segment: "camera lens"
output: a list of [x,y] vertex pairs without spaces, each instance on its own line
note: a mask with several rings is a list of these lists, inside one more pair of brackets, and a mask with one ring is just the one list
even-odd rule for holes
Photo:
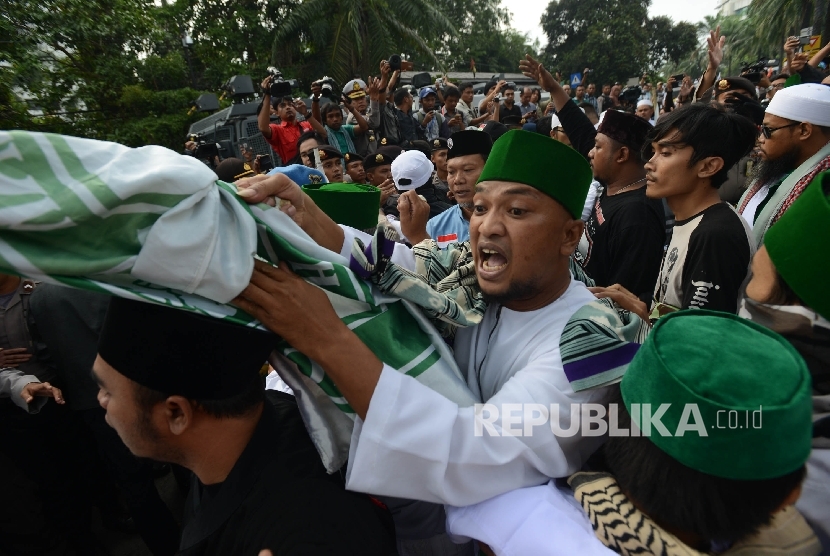
[[401,58],[398,54],[394,54],[390,56],[388,61],[391,71],[397,71],[401,69]]

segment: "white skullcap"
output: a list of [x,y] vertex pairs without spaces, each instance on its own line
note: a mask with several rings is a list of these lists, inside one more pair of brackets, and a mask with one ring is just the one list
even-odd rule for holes
[[805,122],[821,126],[830,126],[830,86],[814,83],[807,83],[784,88],[776,93],[766,110],[767,113],[798,122]]
[[652,104],[651,100],[645,99],[641,99],[643,100],[639,100],[637,104],[637,108],[639,108],[641,106],[646,106],[644,105],[652,106]]
[[553,129],[557,127],[562,127],[561,121],[560,120],[557,115],[553,114],[551,114],[551,129]]

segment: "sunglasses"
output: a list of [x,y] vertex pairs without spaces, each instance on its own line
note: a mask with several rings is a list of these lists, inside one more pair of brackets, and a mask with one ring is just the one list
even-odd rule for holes
[[782,126],[776,128],[772,128],[766,125],[759,126],[761,133],[766,139],[770,139],[773,132],[782,129],[797,126],[801,124],[801,122],[797,122]]

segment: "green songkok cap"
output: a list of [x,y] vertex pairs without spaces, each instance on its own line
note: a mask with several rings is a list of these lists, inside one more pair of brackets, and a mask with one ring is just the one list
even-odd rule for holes
[[826,319],[830,319],[830,295],[827,290],[827,282],[830,275],[830,196],[830,171],[825,171],[817,176],[792,205],[766,233],[764,237],[764,244],[773,263],[782,278],[806,305]]
[[311,184],[303,186],[303,190],[314,202],[318,207],[337,223],[363,230],[376,227],[378,220],[381,193],[379,188],[368,185],[349,183],[332,183],[328,184]]
[[660,415],[661,404],[672,404],[659,418],[669,435],[651,423],[649,438],[656,446],[682,464],[705,474],[733,480],[759,480],[775,478],[794,472],[806,462],[811,452],[812,422],[811,378],[805,363],[796,350],[782,337],[768,329],[732,314],[703,310],[688,310],[669,314],[658,321],[630,364],[620,386],[625,406],[646,437],[648,428],[643,404],[650,404],[650,416]]
[[584,157],[571,147],[540,134],[521,130],[513,130],[506,133],[495,142],[477,183],[488,181],[501,181],[521,183],[535,188],[548,195],[563,205],[573,218],[580,219],[592,178],[592,172],[590,166]]

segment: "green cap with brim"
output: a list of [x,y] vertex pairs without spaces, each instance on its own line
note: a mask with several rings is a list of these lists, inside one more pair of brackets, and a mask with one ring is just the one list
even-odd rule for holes
[[560,203],[575,218],[580,218],[592,178],[592,171],[586,159],[574,149],[564,144],[537,133],[520,130],[510,130],[493,143],[492,149],[477,183],[488,181],[501,181],[521,183],[538,189]]
[[[625,405],[641,432],[663,451],[686,466],[712,476],[737,480],[765,480],[783,476],[799,469],[810,456],[812,435],[811,378],[805,362],[788,341],[771,330],[733,314],[702,310],[686,310],[670,314],[659,320],[631,362],[620,386]],[[665,431],[647,421],[646,415],[657,416]],[[664,404],[671,404],[660,416]]]
[[361,230],[372,228],[377,225],[381,194],[380,189],[367,185],[351,183],[331,183],[329,184],[314,184],[304,185],[303,189],[319,208],[337,223]]
[[764,244],[773,263],[782,278],[805,304],[826,319],[830,319],[830,297],[827,290],[827,283],[830,273],[830,170],[819,174],[780,218],[764,235]]

